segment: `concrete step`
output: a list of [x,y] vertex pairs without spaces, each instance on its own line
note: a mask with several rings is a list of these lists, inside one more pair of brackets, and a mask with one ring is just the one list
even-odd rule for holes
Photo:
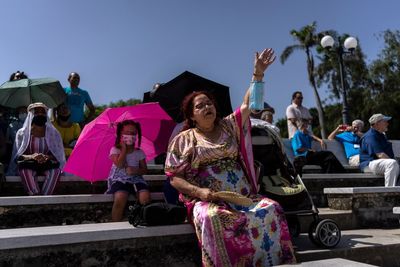
[[388,228],[393,227],[399,227],[398,215],[393,214],[393,207],[400,205],[400,186],[394,187],[388,187],[380,186],[378,187],[350,187],[328,188],[324,188],[324,193],[327,195],[329,207],[333,209],[342,210],[352,210],[356,215],[357,224],[361,227],[377,227],[379,228],[384,227]]
[[[146,227],[133,227],[126,222],[114,223],[91,224],[0,230],[0,266],[24,266],[28,263],[42,263],[46,261],[46,265],[56,265],[55,261],[64,266],[67,261],[72,266],[82,266],[90,260],[101,264],[114,266],[119,260],[129,265],[154,266],[155,262],[153,257],[147,255],[157,255],[158,266],[176,266],[178,260],[182,265],[178,266],[199,266],[199,253],[193,228],[190,224],[168,226]],[[350,230],[342,231],[342,239],[338,246],[332,249],[322,249],[314,245],[310,241],[307,234],[303,234],[293,240],[297,260],[302,263],[327,259],[340,258],[380,266],[400,266],[400,259],[396,253],[400,248],[400,229],[367,229],[363,230]]]
[[[103,194],[107,189],[107,181],[98,181],[91,183],[79,177],[75,176],[61,175],[56,186],[54,194],[56,195],[79,194]],[[1,186],[0,196],[21,196],[26,195],[25,189],[23,187],[20,176],[6,176],[4,181]],[[144,178],[149,184],[151,191],[156,192],[162,191],[163,185],[167,177],[163,174],[149,174],[144,176]],[[41,183],[45,180],[43,176],[40,176],[37,178],[39,183]]]
[[307,234],[302,234],[298,237],[293,239],[294,244],[296,247],[296,255],[298,262],[304,262],[335,258],[342,258],[374,265],[391,267],[396,266],[400,266],[400,259],[398,256],[397,252],[400,248],[400,229],[365,229],[361,230],[348,230],[342,231],[342,237],[338,246],[333,249],[322,249],[310,242]]
[[0,266],[145,266],[183,266],[194,267],[200,265],[200,253],[192,225],[186,224],[167,226],[143,227],[134,227],[127,222],[91,224],[60,226],[27,228],[0,230]]
[[[304,183],[311,195],[316,206],[319,207],[327,207],[328,205],[327,197],[323,194],[323,189],[329,187],[349,187],[364,186],[368,187],[373,186],[382,186],[384,182],[382,177],[369,173],[356,173],[334,174],[304,174],[302,179]],[[105,192],[107,187],[106,181],[100,181],[93,183],[87,182],[76,176],[61,176],[59,182],[56,187],[55,194],[59,195],[74,194],[101,194]],[[18,196],[26,195],[19,176],[7,176],[6,181],[2,185],[0,196]],[[151,191],[156,192],[162,191],[163,186],[166,176],[162,174],[151,174],[147,175],[144,175],[145,180],[149,183]],[[43,181],[44,177],[39,177],[39,181]]]
[[[352,211],[348,210],[336,210],[328,208],[319,208],[319,218],[322,219],[331,219],[335,221],[338,225],[341,230],[348,230],[355,229],[359,228],[359,227],[356,222],[355,217]],[[301,232],[304,233],[308,233],[309,228],[312,222],[314,221],[313,216],[298,216],[301,228]]]
[[299,264],[282,265],[278,265],[276,266],[283,267],[294,267],[292,266],[301,267],[334,267],[338,266],[345,267],[372,267],[377,265],[375,265],[367,264],[340,258],[332,258],[334,259],[319,260],[307,262],[297,263]]
[[[5,197],[0,197],[0,228],[5,229],[21,227],[47,226],[54,225],[91,223],[98,223],[109,222],[111,219],[111,213],[113,202],[113,195],[99,194],[93,195],[64,195],[42,196],[27,196]],[[164,197],[163,193],[151,193],[151,197],[153,201],[164,201]],[[130,196],[130,202],[136,198]]]
[[314,174],[303,174],[302,180],[311,195],[314,202],[317,207],[328,207],[328,200],[326,196],[323,191],[324,188],[342,187],[363,187],[384,186],[384,181],[383,176],[375,175],[371,173],[353,173],[331,174],[326,174],[316,173]]

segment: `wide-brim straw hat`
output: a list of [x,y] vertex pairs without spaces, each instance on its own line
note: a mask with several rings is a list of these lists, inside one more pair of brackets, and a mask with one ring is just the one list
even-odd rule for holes
[[235,192],[227,191],[222,191],[218,192],[212,193],[214,194],[212,195],[223,201],[225,201],[236,205],[245,206],[247,207],[252,205],[253,203],[252,199],[251,199],[240,194]]

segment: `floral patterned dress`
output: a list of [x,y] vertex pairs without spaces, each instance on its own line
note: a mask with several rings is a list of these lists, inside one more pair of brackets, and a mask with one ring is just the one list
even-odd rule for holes
[[206,140],[196,129],[189,129],[179,134],[170,144],[166,162],[166,174],[170,177],[181,177],[190,183],[200,187],[207,187],[214,191],[233,191],[252,198],[254,203],[249,207],[244,207],[222,202],[217,203],[205,202],[198,199],[192,199],[188,196],[180,195],[182,199],[190,210],[195,230],[202,250],[202,261],[204,266],[269,266],[286,263],[294,263],[295,259],[287,224],[282,209],[277,202],[251,193],[251,185],[246,177],[244,169],[239,159],[239,145],[236,137],[238,129],[236,119],[236,112],[220,121],[222,132],[221,136],[215,141]]

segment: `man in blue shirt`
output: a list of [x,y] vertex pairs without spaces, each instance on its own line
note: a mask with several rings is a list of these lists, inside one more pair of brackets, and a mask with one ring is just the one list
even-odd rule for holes
[[291,140],[292,147],[295,155],[294,165],[298,174],[302,175],[302,167],[305,165],[317,165],[321,166],[323,173],[342,173],[346,171],[339,161],[331,151],[321,150],[323,151],[315,151],[312,149],[312,139],[320,143],[322,149],[326,149],[326,144],[319,138],[314,135],[311,135],[308,131],[308,120],[300,120],[302,121],[297,123],[298,129]]
[[352,122],[352,126],[344,125],[339,125],[328,137],[329,140],[336,140],[343,144],[346,155],[350,166],[359,166],[360,161],[359,157],[360,151],[360,140],[363,134],[362,131],[364,125],[363,121],[359,120],[355,120]]
[[[67,95],[67,104],[71,112],[70,121],[74,123],[79,123],[82,129],[85,124],[92,119],[95,113],[95,108],[89,95],[88,92],[78,87],[80,81],[80,77],[78,73],[74,72],[69,74],[68,80],[71,86],[64,89]],[[84,105],[86,105],[89,110],[89,115],[85,120],[84,113]]]
[[394,159],[394,155],[391,143],[387,139],[385,133],[388,129],[389,121],[392,118],[381,114],[375,114],[370,117],[369,122],[371,127],[364,135],[361,139],[360,156],[360,170],[365,171],[369,168],[374,174],[384,175],[385,181],[385,186],[396,186],[397,181],[400,170],[398,162]]

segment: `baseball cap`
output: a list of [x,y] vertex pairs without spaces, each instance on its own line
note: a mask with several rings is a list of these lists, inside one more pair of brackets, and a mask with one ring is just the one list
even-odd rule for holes
[[369,122],[371,125],[376,123],[382,120],[388,121],[392,119],[392,117],[388,116],[386,116],[382,114],[378,113],[380,114],[374,114],[369,118]]

